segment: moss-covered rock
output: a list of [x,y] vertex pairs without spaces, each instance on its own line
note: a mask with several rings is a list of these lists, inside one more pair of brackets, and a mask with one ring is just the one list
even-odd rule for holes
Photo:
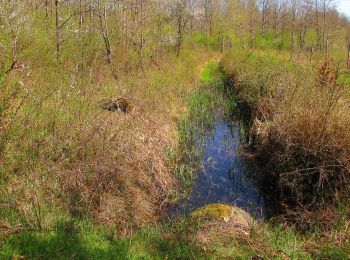
[[221,204],[210,204],[196,210],[192,212],[191,217],[197,219],[212,219],[223,220],[227,223],[231,217],[233,208],[229,205]]
[[201,243],[206,248],[211,248],[215,244],[223,242],[224,243],[232,239],[245,237],[249,236],[252,227],[254,223],[254,220],[251,215],[242,209],[231,205],[221,204],[209,204],[192,212],[191,217],[191,236],[195,236],[197,241]]
[[230,205],[222,204],[216,203],[218,204],[210,204],[200,208],[192,212],[191,217],[192,219],[203,220],[222,221],[227,222],[231,222],[232,224],[239,225],[245,228],[249,228],[254,220],[249,213],[237,207]]

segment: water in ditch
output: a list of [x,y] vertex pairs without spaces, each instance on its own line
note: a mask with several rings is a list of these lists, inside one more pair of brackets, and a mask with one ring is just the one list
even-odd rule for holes
[[201,151],[199,170],[194,175],[191,187],[191,191],[188,197],[171,206],[169,210],[169,215],[177,215],[187,213],[202,206],[213,203],[221,203],[233,205],[243,209],[250,213],[254,218],[266,218],[269,213],[268,200],[262,192],[257,181],[257,177],[261,172],[253,156],[243,151],[241,143],[242,136],[239,124],[230,118],[226,118],[220,110],[216,115],[213,125],[205,134],[201,133],[201,136],[195,136],[195,144]]

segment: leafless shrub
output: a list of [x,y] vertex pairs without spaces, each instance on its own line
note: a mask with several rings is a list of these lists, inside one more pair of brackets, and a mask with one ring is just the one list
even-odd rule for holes
[[282,199],[295,202],[298,206],[307,205],[313,205],[335,199],[334,194],[341,193],[346,194],[350,188],[348,180],[350,167],[349,155],[350,149],[349,108],[346,104],[346,97],[343,87],[337,84],[336,68],[327,60],[318,73],[315,86],[308,89],[302,88],[293,93],[293,106],[288,106],[283,102],[277,109],[269,128],[268,147],[273,150],[273,162],[283,173],[279,175],[281,195]]
[[[234,82],[233,86],[238,95],[240,101],[250,100],[252,126],[251,131],[255,136],[255,145],[265,164],[278,183],[279,197],[286,212],[295,212],[295,214],[287,214],[301,222],[305,221],[309,224],[311,215],[307,213],[317,208],[321,208],[324,203],[330,204],[337,201],[341,196],[348,196],[350,187],[349,179],[350,169],[350,118],[349,95],[348,89],[338,82],[339,68],[338,64],[327,58],[315,75],[309,68],[294,64],[289,66],[283,59],[275,58],[270,62],[270,57],[251,56],[242,62],[237,61],[243,57],[231,57],[236,67],[227,59],[224,65],[233,76]],[[264,64],[263,68],[260,63]]]

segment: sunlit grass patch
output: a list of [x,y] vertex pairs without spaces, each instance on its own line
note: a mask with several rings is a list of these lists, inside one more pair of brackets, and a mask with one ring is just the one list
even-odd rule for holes
[[201,77],[202,81],[207,84],[215,85],[222,84],[223,77],[223,73],[220,66],[220,61],[214,60],[210,60],[203,69]]

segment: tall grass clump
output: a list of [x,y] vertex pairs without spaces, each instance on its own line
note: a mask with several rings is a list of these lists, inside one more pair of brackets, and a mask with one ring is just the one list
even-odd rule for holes
[[[311,210],[322,209],[325,202],[335,202],[340,198],[344,196],[348,198],[349,191],[350,157],[350,127],[349,86],[339,79],[340,71],[336,62],[327,59],[321,67],[308,67],[293,63],[273,53],[267,54],[253,53],[231,53],[224,58],[222,64],[233,92],[237,95],[241,111],[249,122],[249,126],[254,139],[253,143],[264,163],[269,169],[269,176],[277,181],[280,199],[287,208],[293,207],[293,211],[287,211],[295,217],[300,216],[296,208],[304,212],[307,216],[311,217]],[[324,214],[320,214],[319,218],[327,218]]]

